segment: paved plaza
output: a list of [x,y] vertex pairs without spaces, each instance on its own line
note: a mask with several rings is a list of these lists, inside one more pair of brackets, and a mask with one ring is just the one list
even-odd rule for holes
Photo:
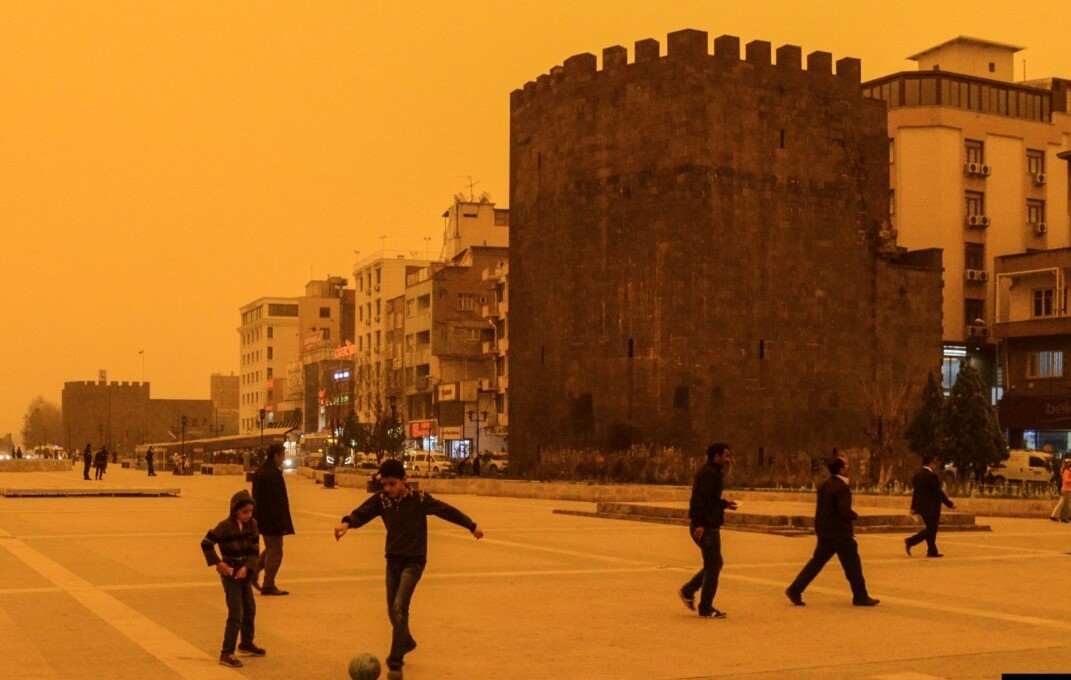
[[[406,659],[407,680],[547,679],[694,680],[705,678],[998,678],[1002,672],[1071,672],[1071,611],[1064,582],[1071,567],[1071,526],[1037,519],[981,518],[993,532],[941,535],[942,560],[906,557],[901,534],[872,534],[858,537],[869,591],[882,602],[873,609],[851,607],[849,589],[835,558],[804,595],[807,607],[792,607],[782,592],[813,550],[813,539],[723,531],[725,566],[716,606],[728,612],[726,620],[702,620],[682,607],[674,592],[699,566],[699,554],[682,527],[553,514],[555,508],[591,509],[591,503],[470,495],[436,494],[471,515],[487,533],[481,542],[454,525],[430,518],[429,566],[413,600],[411,624],[420,647]],[[325,489],[298,475],[286,476],[297,535],[287,538],[279,583],[291,596],[257,599],[257,642],[269,651],[236,671],[216,665],[226,611],[218,576],[204,563],[198,541],[227,512],[228,498],[245,483],[237,476],[154,477],[110,466],[105,482],[82,481],[80,466],[69,473],[0,473],[0,486],[181,486],[180,497],[0,498],[0,637],[4,648],[0,677],[17,679],[126,678],[135,679],[346,678],[349,658],[366,650],[383,659],[390,643],[383,582],[383,526],[377,521],[335,542],[331,527],[368,495],[354,488]]]

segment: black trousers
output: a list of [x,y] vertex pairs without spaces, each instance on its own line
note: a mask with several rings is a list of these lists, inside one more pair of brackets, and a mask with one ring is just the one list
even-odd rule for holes
[[687,597],[693,597],[696,592],[700,591],[700,597],[698,605],[698,613],[705,615],[710,614],[713,609],[713,601],[717,591],[720,572],[723,566],[723,559],[721,553],[720,531],[719,527],[705,527],[702,539],[695,541],[702,552],[703,567],[680,590]]
[[936,543],[936,539],[939,523],[940,513],[933,515],[921,515],[925,525],[925,528],[908,538],[906,541],[908,545],[913,546],[925,541],[927,544],[927,555],[933,555],[938,554]]
[[803,568],[788,589],[799,596],[821,571],[834,554],[838,557],[853,593],[853,602],[863,601],[869,597],[863,575],[857,544],[853,536],[828,538],[819,537],[814,553],[811,559]]
[[89,472],[91,466],[91,462],[84,462],[84,469],[83,473],[85,481],[90,479]]

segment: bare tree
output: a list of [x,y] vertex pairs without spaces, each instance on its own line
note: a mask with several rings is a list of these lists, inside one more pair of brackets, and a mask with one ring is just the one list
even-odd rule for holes
[[28,449],[60,440],[63,427],[60,407],[53,402],[48,401],[41,395],[31,401],[23,418],[23,426],[21,431],[22,445]]
[[893,443],[902,438],[907,424],[914,391],[910,382],[894,378],[890,375],[883,380],[874,380],[863,383],[864,404],[869,421],[864,431],[869,440],[871,460],[877,462],[878,476],[877,482],[880,487],[890,483],[897,461]]

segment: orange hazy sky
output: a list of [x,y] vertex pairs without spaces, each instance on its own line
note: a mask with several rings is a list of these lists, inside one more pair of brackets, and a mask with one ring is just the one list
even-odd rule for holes
[[592,52],[650,37],[665,43],[666,32],[687,28],[784,44],[862,58],[864,79],[915,67],[903,57],[960,34],[1026,46],[1016,59],[1018,79],[1025,59],[1028,77],[1071,76],[1066,1],[733,1],[426,0],[422,2],[153,0],[5,0],[0,5],[0,431],[18,433],[27,404],[39,394],[58,403],[64,381],[96,379],[98,369],[107,369],[109,380],[140,380],[149,379],[154,398],[208,398],[209,373],[238,371],[238,306],[263,295],[298,295],[311,276],[352,275],[353,255],[388,248],[425,253],[425,236],[441,242],[442,211],[471,178],[502,207],[508,207],[508,93],[576,53]]

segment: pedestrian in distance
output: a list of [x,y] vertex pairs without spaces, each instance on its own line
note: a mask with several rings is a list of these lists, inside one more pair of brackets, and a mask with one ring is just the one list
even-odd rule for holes
[[913,477],[913,492],[910,509],[910,513],[919,515],[923,520],[925,528],[910,537],[904,539],[906,553],[910,556],[912,547],[924,541],[927,543],[927,558],[939,558],[943,556],[938,550],[936,544],[936,537],[940,520],[942,504],[953,510],[954,505],[941,488],[941,480],[937,473],[938,463],[932,455],[925,455],[922,459],[923,468]]
[[1070,521],[1068,516],[1071,511],[1071,458],[1063,461],[1060,467],[1060,478],[1061,482],[1060,491],[1060,499],[1054,507],[1050,515],[1050,520],[1054,521],[1058,521],[1066,523]]
[[[215,568],[220,577],[224,592],[228,612],[218,664],[234,668],[243,667],[242,662],[234,656],[236,651],[248,656],[264,656],[267,651],[254,644],[256,607],[251,586],[251,578],[255,569],[259,548],[259,535],[256,521],[253,517],[254,501],[249,491],[242,489],[233,495],[230,501],[228,517],[209,530],[200,545],[208,565]],[[240,632],[242,642],[236,645]]]
[[475,452],[472,456],[472,462],[473,474],[476,478],[480,476],[481,462],[480,454]]
[[106,446],[102,446],[95,454],[94,458],[95,478],[97,480],[101,480],[106,470],[108,463],[108,452]]
[[736,510],[736,502],[722,499],[725,471],[732,466],[732,450],[726,443],[714,443],[707,448],[707,462],[695,475],[689,506],[689,529],[691,537],[701,551],[703,566],[677,593],[688,610],[696,611],[695,594],[699,591],[698,616],[705,618],[726,618],[726,613],[713,607],[713,602],[717,592],[719,576],[723,565],[721,550],[720,528],[724,523],[725,509]]
[[87,443],[83,452],[83,463],[84,467],[83,474],[84,480],[90,480],[89,471],[93,462],[93,454],[90,443]]
[[834,554],[838,557],[851,588],[854,606],[875,606],[880,601],[869,596],[863,575],[857,543],[854,538],[853,522],[858,516],[852,508],[851,492],[849,487],[848,462],[844,457],[836,457],[826,464],[831,476],[818,487],[815,521],[817,544],[812,557],[785,591],[790,601],[797,606],[803,606],[802,593]]
[[153,447],[150,445],[145,455],[145,457],[147,468],[147,476],[156,476],[154,469],[154,454]]
[[[272,444],[268,449],[266,458],[254,473],[252,483],[252,494],[255,504],[254,514],[265,547],[258,559],[253,584],[265,596],[282,596],[290,593],[277,587],[275,580],[283,559],[283,536],[295,533],[291,516],[286,486],[283,475],[285,448],[280,444]],[[263,582],[258,584],[259,576],[263,572]]]
[[389,680],[402,680],[405,655],[415,649],[417,645],[410,632],[409,621],[410,602],[427,562],[427,516],[433,515],[468,529],[477,540],[485,535],[472,519],[459,510],[425,492],[411,490],[407,485],[405,468],[399,460],[387,459],[381,465],[378,472],[384,490],[371,496],[365,502],[342,519],[334,528],[335,539],[339,540],[352,528],[361,527],[377,517],[381,518],[386,528],[386,591],[388,612],[392,627],[391,649],[386,659]]

